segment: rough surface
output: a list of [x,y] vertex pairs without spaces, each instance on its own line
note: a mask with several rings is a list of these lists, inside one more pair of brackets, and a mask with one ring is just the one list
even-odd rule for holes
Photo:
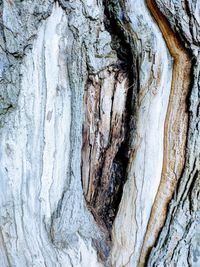
[[163,153],[164,125],[169,98],[171,84],[172,68],[171,59],[164,41],[158,28],[153,21],[144,2],[138,1],[127,1],[125,9],[130,21],[130,31],[135,34],[134,42],[136,43],[137,54],[140,55],[138,68],[139,72],[139,79],[137,105],[137,113],[136,128],[132,137],[131,148],[132,152],[130,155],[127,176],[127,181],[124,187],[122,199],[120,205],[119,211],[115,220],[113,231],[113,250],[112,259],[114,266],[137,266],[138,261],[153,202],[160,182],[162,167]]
[[[97,239],[100,243],[104,236],[97,228],[93,218],[85,206],[81,183],[81,157],[83,105],[82,101],[85,83],[87,78],[87,67],[96,72],[112,63],[115,55],[109,46],[110,38],[109,33],[105,32],[102,17],[102,10],[97,6],[93,8],[91,19],[82,14],[82,5],[81,2],[67,8],[72,11],[70,16],[58,4],[54,5],[49,17],[41,22],[31,48],[20,60],[20,68],[16,74],[12,72],[19,79],[18,94],[16,98],[17,106],[12,113],[3,116],[8,120],[1,129],[1,235],[1,266],[86,266],[90,265],[97,266],[97,254],[91,243]],[[74,20],[76,13],[81,15],[78,22]],[[94,51],[89,59],[88,49]],[[10,12],[5,5],[3,11]],[[90,38],[85,38],[91,30]],[[15,67],[19,68],[17,59]],[[11,8],[15,10],[14,2]],[[14,17],[10,13],[6,16]],[[96,19],[96,24],[92,21]]]
[[46,18],[50,15],[52,9],[53,1],[40,1],[34,0],[36,1],[0,1],[0,56],[0,82],[1,86],[0,95],[0,124],[2,124],[8,117],[3,115],[10,111],[11,111],[15,108],[17,104],[20,87],[21,74],[20,73],[20,66],[22,62],[22,57],[28,52],[31,47],[33,38],[37,34],[38,28],[42,20]]
[[[199,198],[197,197],[199,190],[199,182],[200,178],[199,169],[200,166],[199,161],[200,136],[199,131],[199,84],[199,53],[198,40],[196,34],[199,30],[199,26],[198,22],[199,18],[199,4],[195,1],[185,1],[185,4],[181,7],[180,3],[174,3],[170,5],[161,1],[158,5],[173,27],[173,23],[176,19],[177,23],[176,32],[179,33],[182,40],[187,40],[185,46],[189,48],[190,53],[190,57],[193,57],[193,68],[191,76],[191,90],[188,96],[189,102],[188,104],[189,118],[187,137],[187,151],[185,154],[185,164],[180,182],[169,208],[167,218],[163,229],[157,242],[157,246],[153,249],[148,262],[148,266],[195,266],[195,267],[199,265],[199,244],[197,240],[199,239],[199,230],[198,226],[199,222]],[[173,16],[168,14],[169,8],[172,8]],[[185,18],[189,22],[189,26],[187,23],[183,24]],[[188,28],[190,29],[190,33],[188,32]]]
[[97,219],[110,230],[117,210],[117,203],[120,196],[121,188],[124,179],[123,174],[124,162],[120,159],[119,150],[125,138],[125,129],[126,103],[128,91],[127,77],[116,68],[115,71],[112,66],[108,69],[93,76],[89,76],[90,81],[87,82],[85,101],[86,112],[85,113],[83,140],[82,161],[82,170],[83,188],[85,193],[85,197],[89,207],[91,207],[98,217]]
[[[162,33],[174,61],[170,95],[167,114],[165,119],[164,136],[165,134],[164,143],[164,155],[161,179],[159,187],[151,213],[141,255],[140,263],[145,263],[148,253],[155,242],[159,232],[160,231],[166,217],[167,207],[177,185],[177,183],[181,177],[185,162],[186,140],[188,125],[187,97],[190,90],[191,82],[190,78],[192,73],[191,68],[192,63],[189,52],[187,51],[177,35],[172,31],[168,22],[163,16],[153,1],[147,1],[148,8],[149,8],[156,20]],[[157,220],[158,216],[160,220]]]
[[200,127],[199,117],[200,67],[199,39],[200,25],[200,4],[195,0],[176,1],[160,0],[134,0],[118,1],[114,0],[58,1],[49,0],[39,1],[2,0],[0,4],[0,221],[0,267],[20,267],[31,266],[43,267],[60,266],[86,267],[106,266],[120,267],[155,266],[186,266],[199,267],[200,263],[199,195],[200,181],[199,169]]

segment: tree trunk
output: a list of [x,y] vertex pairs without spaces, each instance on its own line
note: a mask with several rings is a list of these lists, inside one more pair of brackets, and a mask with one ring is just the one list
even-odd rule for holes
[[52,267],[56,266],[71,267],[90,267],[104,266],[123,267],[152,266],[167,267],[200,266],[200,160],[200,104],[200,3],[196,0],[125,0],[79,0],[2,0],[0,4],[0,82],[1,86],[0,93],[0,267],[23,267]]

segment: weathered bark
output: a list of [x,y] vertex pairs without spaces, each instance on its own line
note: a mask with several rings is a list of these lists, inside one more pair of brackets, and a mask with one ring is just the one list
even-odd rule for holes
[[0,266],[35,266],[39,267],[48,266],[111,266],[115,267],[158,266],[200,266],[199,190],[200,186],[199,166],[200,134],[199,114],[200,84],[200,3],[195,0],[176,1],[172,0],[128,0],[124,1],[108,0],[93,1],[37,0],[2,0],[0,4],[1,15],[0,28],[0,203]]

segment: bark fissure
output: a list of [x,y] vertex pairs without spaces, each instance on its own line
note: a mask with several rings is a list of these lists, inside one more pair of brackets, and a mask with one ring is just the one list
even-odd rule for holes
[[[111,89],[109,83],[106,89],[108,90],[112,90],[112,94],[110,96],[110,110],[109,121],[107,124],[107,129],[104,128],[108,114],[107,114],[102,111],[101,102],[102,93],[104,85],[104,79],[106,80],[106,77],[100,81],[100,85],[94,84],[88,89],[86,89],[86,100],[85,104],[88,110],[89,105],[87,101],[91,96],[92,93],[90,89],[95,91],[96,101],[96,111],[86,110],[86,124],[84,125],[83,134],[84,137],[82,155],[82,174],[83,186],[87,203],[94,213],[97,221],[105,224],[106,228],[110,230],[117,211],[118,204],[116,204],[119,200],[123,184],[125,180],[124,162],[126,162],[126,155],[124,154],[123,147],[126,141],[125,136],[125,127],[126,107],[127,90],[128,86],[127,81],[126,74],[120,72],[116,69],[111,71],[113,87]],[[121,114],[117,113],[116,106],[116,97],[120,90],[124,90],[123,109],[119,112],[123,112]],[[95,126],[94,140],[92,140],[92,122],[98,122]],[[85,183],[86,175],[89,175],[89,180]],[[106,129],[109,133],[106,140],[104,140],[106,135]],[[87,174],[83,171],[87,168],[89,168]],[[122,87],[118,79],[122,79]],[[88,112],[91,116],[88,121]],[[97,141],[99,147],[95,146]],[[116,72],[113,76],[113,71]],[[106,69],[107,74],[110,75]],[[89,167],[87,165],[89,161]]]
[[[188,113],[187,100],[191,86],[191,67],[192,65],[191,56],[180,39],[172,30],[167,20],[158,8],[154,0],[147,0],[147,5],[152,15],[156,21],[163,35],[167,46],[174,61],[170,97],[165,121],[164,132],[164,151],[163,166],[161,180],[151,213],[140,259],[140,265],[142,266],[147,262],[147,258],[152,248],[155,243],[164,224],[166,217],[169,203],[174,193],[185,166],[186,144],[186,140],[188,129]],[[159,220],[157,219],[159,215]]]
[[[131,35],[124,25],[128,23],[123,10],[119,3],[112,1],[104,1],[105,24],[112,37],[112,45],[118,56],[118,61],[116,65],[96,75],[90,75],[87,83],[86,90],[85,104],[86,108],[86,122],[83,128],[82,169],[85,170],[87,164],[84,159],[88,158],[89,162],[89,171],[82,171],[82,178],[86,201],[89,207],[93,209],[97,221],[101,220],[110,233],[111,231],[113,222],[117,213],[123,190],[123,186],[126,180],[126,175],[130,150],[130,140],[134,127],[134,114],[136,98],[137,84],[137,72],[136,68],[137,63],[133,48],[134,44]],[[105,95],[102,99],[102,88],[107,79],[111,82],[107,84],[107,89],[112,91],[110,98],[110,110],[108,110],[101,116]],[[93,110],[94,119],[91,112],[90,119],[88,122],[88,99],[95,90],[97,111]],[[124,92],[125,97],[121,96],[123,99],[123,109],[117,110],[116,98],[119,97],[119,89],[120,84],[122,85],[120,90]],[[91,126],[92,120],[97,121],[95,133],[95,140],[92,145],[88,139],[91,139]],[[85,152],[90,146],[89,155],[85,158]],[[88,87],[91,87],[91,79],[92,81],[93,92],[89,92]],[[102,141],[107,134],[106,131],[108,131],[107,142]],[[94,143],[98,140],[100,147],[95,147]],[[106,123],[106,119],[110,121],[107,126],[102,124]],[[97,157],[90,156],[92,153],[96,155]],[[94,151],[100,149],[99,154]],[[94,115],[99,111],[98,117]],[[85,178],[88,174],[89,178]],[[120,18],[120,13],[123,14]],[[111,114],[106,114],[107,111]],[[105,74],[107,71],[107,77]]]
[[[0,181],[0,266],[76,267],[91,266],[99,267],[176,266],[200,266],[199,247],[199,220],[200,200],[199,151],[200,138],[199,115],[199,71],[199,22],[198,1],[155,0],[70,0],[2,0],[0,4]],[[191,82],[193,86],[189,95]]]

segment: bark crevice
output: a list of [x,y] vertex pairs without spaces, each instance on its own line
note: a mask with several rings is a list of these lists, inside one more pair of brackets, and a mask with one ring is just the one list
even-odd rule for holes
[[[82,181],[86,201],[89,208],[92,212],[97,222],[104,226],[111,234],[112,227],[121,199],[123,190],[123,186],[126,180],[128,162],[130,151],[130,138],[133,133],[135,125],[135,120],[136,100],[138,84],[137,59],[134,49],[134,41],[128,29],[128,21],[122,7],[121,6],[122,2],[110,1],[103,1],[105,18],[104,19],[105,26],[111,35],[112,39],[112,48],[116,51],[118,58],[116,64],[97,74],[90,73],[86,86],[85,99],[86,114],[85,119],[86,122],[83,127],[82,169]],[[91,101],[91,95],[95,95],[96,106],[92,111],[87,107]],[[106,83],[107,91],[112,91],[107,99],[101,98],[103,89]],[[95,136],[92,144],[91,138],[92,127],[91,125],[94,121],[98,122],[95,127]],[[123,98],[121,110],[117,110],[117,97]],[[104,101],[108,101],[108,110],[101,115],[104,103]],[[94,147],[97,140],[99,143],[99,147]],[[87,159],[90,163],[87,167]],[[120,96],[119,90],[121,90],[122,95]],[[89,176],[88,180],[85,176]]]
[[[178,182],[182,175],[184,170],[186,157],[186,139],[188,131],[188,110],[187,101],[191,86],[191,74],[192,76],[191,68],[192,64],[191,55],[184,45],[179,36],[173,32],[169,23],[157,6],[156,2],[152,0],[147,0],[147,5],[151,13],[159,27],[171,55],[174,61],[170,97],[165,121],[164,132],[164,151],[163,166],[160,184],[157,193],[152,209],[141,253],[140,262],[140,267],[147,263],[148,256],[153,246],[154,246],[164,224],[168,210],[168,206],[172,198],[177,187]],[[180,141],[180,134],[182,138]],[[159,220],[157,219],[159,215]]]

